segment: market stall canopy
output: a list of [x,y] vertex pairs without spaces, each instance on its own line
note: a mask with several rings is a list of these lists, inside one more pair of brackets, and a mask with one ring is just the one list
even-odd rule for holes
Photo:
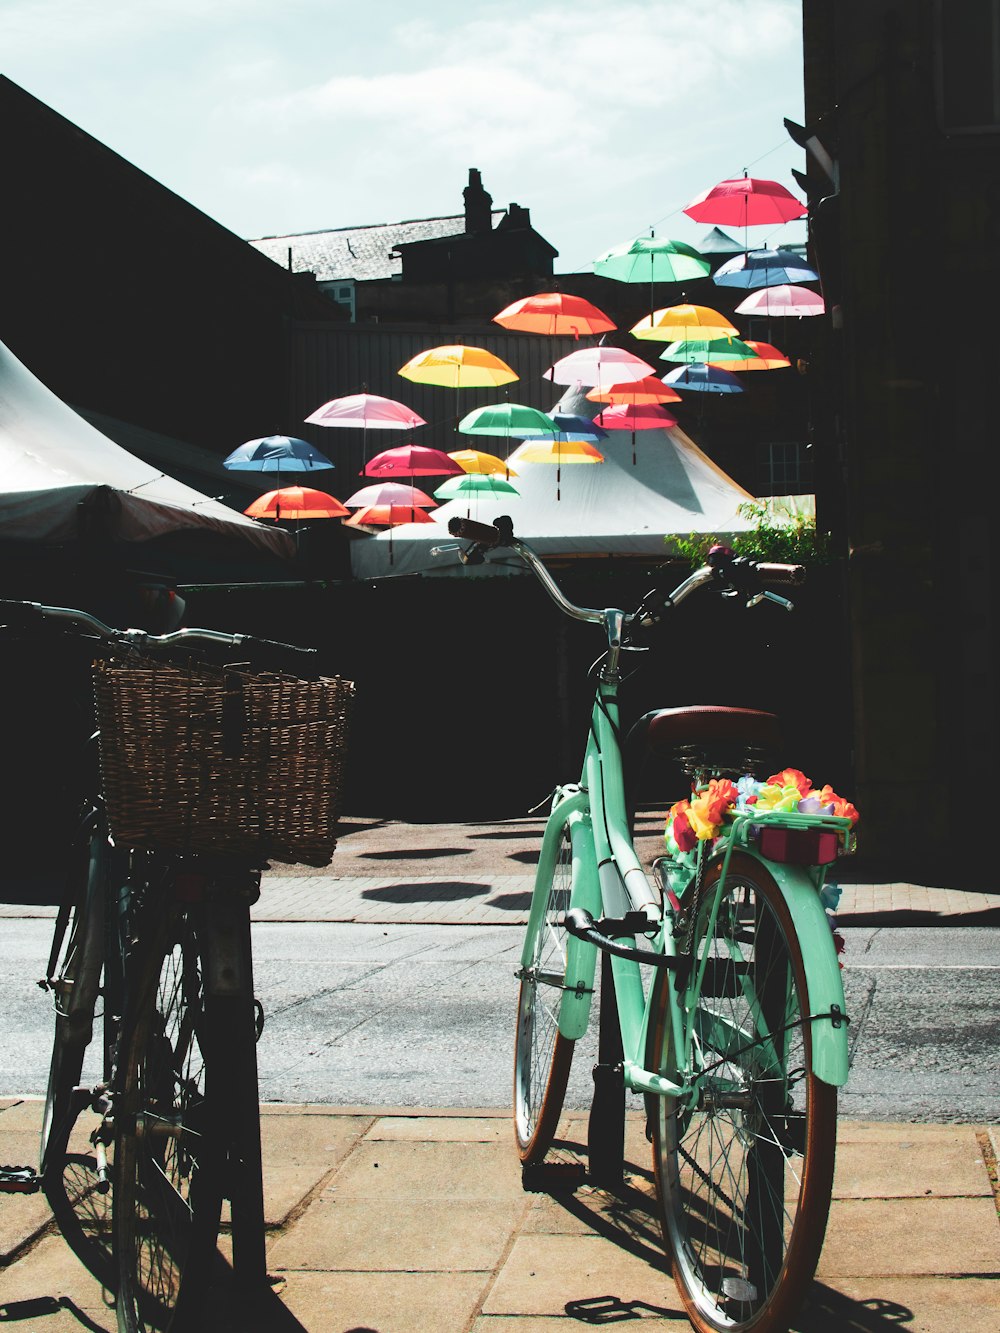
[[111,538],[136,543],[187,530],[207,531],[242,540],[263,552],[283,556],[294,556],[294,543],[288,533],[269,529],[168,476],[121,448],[65,404],[0,342],[0,539],[55,543],[72,542],[80,536],[79,519],[88,508],[99,515]]
[[[712,462],[680,428],[672,427],[646,432],[637,465],[633,465],[629,430],[612,430],[599,446],[605,460],[601,466],[565,468],[562,474],[560,503],[554,500],[552,469],[544,465],[518,465],[517,496],[480,497],[470,506],[467,499],[448,502],[435,511],[437,531],[407,525],[393,530],[393,560],[390,568],[387,537],[373,536],[352,543],[351,554],[354,575],[364,579],[386,574],[468,575],[471,569],[461,564],[449,538],[442,534],[450,517],[467,515],[486,523],[509,513],[516,533],[545,556],[640,556],[654,561],[665,557],[664,536],[697,533],[731,534],[752,528],[753,521],[737,512],[751,496]],[[475,573],[520,572],[519,562],[502,552],[491,552]],[[572,389],[554,410],[589,415],[599,406]],[[441,555],[432,555],[432,548],[445,546]]]

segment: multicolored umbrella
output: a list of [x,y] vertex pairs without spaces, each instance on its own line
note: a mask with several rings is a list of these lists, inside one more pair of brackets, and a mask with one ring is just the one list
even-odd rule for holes
[[785,285],[761,288],[753,292],[735,308],[738,313],[763,316],[800,317],[821,315],[826,311],[822,297],[812,290],[797,285]]
[[423,418],[398,401],[365,392],[333,399],[313,411],[305,420],[310,423],[328,427],[375,429],[412,429],[426,424]]
[[492,475],[503,473],[507,476],[516,476],[515,472],[509,468],[503,459],[487,452],[469,449],[452,452],[448,455],[465,473]]
[[661,360],[675,362],[723,364],[730,368],[729,362],[737,362],[752,358],[756,355],[749,343],[733,337],[708,340],[690,339],[673,342],[660,356]]
[[561,385],[572,385],[579,383],[587,387],[641,377],[654,373],[654,368],[638,357],[621,348],[601,345],[575,351],[562,358],[543,373],[543,377]]
[[302,520],[346,517],[350,511],[338,500],[328,493],[309,488],[291,486],[270,491],[252,502],[243,512],[250,517],[280,520]]
[[486,495],[490,496],[506,494],[518,495],[519,491],[507,480],[498,475],[482,473],[468,473],[461,476],[452,477],[445,481],[434,492],[435,498],[442,502],[466,497],[472,495]]
[[408,485],[399,482],[383,481],[359,489],[343,502],[347,507],[358,509],[372,507],[403,505],[424,508],[435,508],[435,500],[412,484]]
[[616,329],[615,323],[595,306],[581,297],[557,292],[537,294],[514,302],[494,317],[494,321],[508,329],[550,335],[571,335],[577,339],[582,335],[596,335]]
[[713,275],[713,281],[717,285],[751,289],[760,287],[820,280],[818,273],[792,251],[777,249],[763,249],[751,251],[735,256],[721,265]]
[[585,441],[577,441],[532,439],[524,441],[513,453],[510,458],[519,465],[534,464],[556,465],[556,500],[561,501],[561,466],[566,465],[603,463],[604,457],[595,446]]
[[382,452],[374,456],[364,467],[363,476],[379,477],[455,475],[463,469],[448,454],[438,449],[412,444],[406,444]]
[[790,367],[790,360],[778,349],[769,343],[746,339],[746,345],[754,354],[745,360],[725,363],[725,368],[732,372],[741,372],[751,370],[769,370]]
[[641,340],[653,340],[672,342],[689,338],[711,339],[738,335],[738,330],[725,316],[710,308],[687,303],[655,311],[631,328],[632,335]]
[[806,216],[807,206],[794,197],[788,189],[776,181],[750,177],[745,173],[742,178],[724,180],[699,194],[682,211],[696,221],[724,226],[741,227],[764,225],[771,226]]
[[606,251],[593,262],[593,270],[596,274],[626,283],[684,281],[701,277],[709,273],[710,265],[695,248],[683,242],[664,238],[657,238],[652,234],[621,243]]
[[312,445],[305,440],[285,435],[273,435],[248,441],[241,445],[223,460],[223,466],[230,470],[272,472],[301,472],[333,468],[334,464]]
[[495,387],[518,380],[517,374],[498,357],[479,347],[460,345],[446,345],[422,351],[408,361],[399,371],[399,375],[414,382],[457,389],[468,388]]
[[664,381],[683,391],[691,391],[721,394],[732,394],[744,392],[743,387],[735,376],[720,366],[697,363],[681,366],[664,376]]

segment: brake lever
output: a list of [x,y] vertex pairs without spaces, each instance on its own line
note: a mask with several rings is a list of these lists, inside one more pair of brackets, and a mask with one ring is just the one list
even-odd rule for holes
[[746,608],[749,609],[758,605],[765,600],[770,601],[788,611],[792,611],[795,607],[793,602],[769,590],[762,590],[750,597],[746,603]]

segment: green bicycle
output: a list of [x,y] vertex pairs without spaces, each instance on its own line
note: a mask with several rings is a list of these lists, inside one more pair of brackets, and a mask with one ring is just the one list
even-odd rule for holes
[[[703,586],[792,607],[764,584],[797,584],[805,575],[799,566],[753,564],[720,547],[670,594],[652,593],[635,612],[577,607],[566,598],[535,552],[513,536],[508,518],[487,526],[458,518],[449,525],[452,535],[472,540],[461,559],[479,564],[486,548],[509,547],[526,563],[565,615],[606,628],[607,651],[599,674],[580,782],[557,789],[544,832],[521,961],[514,1076],[514,1125],[519,1156],[526,1166],[541,1162],[556,1136],[575,1044],[588,1028],[598,952],[610,956],[623,1055],[618,1073],[625,1087],[645,1096],[661,1227],[680,1295],[695,1329],[770,1332],[787,1328],[816,1269],[827,1221],[834,1167],[838,1091],[848,1074],[847,1014],[833,933],[821,896],[828,864],[851,845],[853,817],[814,799],[765,810],[766,799],[749,795],[755,774],[777,742],[777,719],[769,713],[734,708],[692,707],[656,710],[640,720],[622,743],[618,707],[621,653],[654,630],[666,613]],[[648,876],[632,844],[623,749],[679,760],[692,780],[692,799],[674,810],[718,801],[710,836],[690,837],[692,821]]]

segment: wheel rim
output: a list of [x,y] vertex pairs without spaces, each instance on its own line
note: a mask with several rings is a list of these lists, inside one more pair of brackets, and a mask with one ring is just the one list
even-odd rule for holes
[[135,1328],[150,1331],[168,1328],[180,1298],[199,1187],[201,1149],[206,1128],[205,1065],[199,1038],[203,1012],[202,982],[195,941],[183,924],[180,934],[163,955],[152,1009],[133,1038],[129,1080],[121,1111],[130,1131],[119,1136],[120,1177],[125,1179],[133,1201],[119,1225],[124,1266],[122,1282],[136,1317]]
[[567,933],[560,922],[570,906],[572,883],[572,846],[569,826],[563,828],[559,847],[549,887],[544,917],[535,938],[533,955],[520,986],[515,1072],[515,1122],[518,1141],[524,1147],[530,1144],[537,1131],[556,1054],[559,1012],[567,966]]
[[768,900],[750,880],[734,883],[724,896],[713,936],[705,939],[703,922],[699,927],[698,959],[707,958],[695,1029],[693,1063],[703,1071],[699,1103],[693,1109],[659,1098],[659,1130],[664,1218],[677,1274],[696,1310],[715,1328],[739,1328],[757,1319],[779,1286],[802,1205],[806,1131],[811,1093],[808,1024],[802,1024],[801,980],[789,950],[784,929]]

